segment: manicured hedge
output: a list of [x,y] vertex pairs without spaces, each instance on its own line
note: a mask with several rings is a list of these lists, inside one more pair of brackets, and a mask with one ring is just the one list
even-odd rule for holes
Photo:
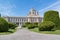
[[0,32],[4,32],[9,30],[8,22],[2,18],[0,16]]
[[31,22],[27,22],[23,24],[22,27],[28,27],[28,26],[30,23]]
[[38,27],[38,23],[36,22],[35,22],[31,24],[35,27],[33,28]]
[[22,27],[25,28],[26,26],[27,25],[23,24]]
[[28,25],[28,29],[32,29],[38,27],[38,23],[31,23]]
[[27,27],[29,29],[34,29],[32,28],[38,27],[38,23],[37,22],[33,23],[27,22],[21,26],[23,27]]
[[50,21],[45,21],[39,24],[39,30],[42,31],[50,31],[54,29],[54,27],[56,27],[54,23]]
[[34,27],[32,23],[31,22],[28,26],[28,29],[33,29]]
[[51,10],[50,10],[46,12],[45,11],[43,21],[50,21],[54,22],[57,27],[59,23],[59,12]]

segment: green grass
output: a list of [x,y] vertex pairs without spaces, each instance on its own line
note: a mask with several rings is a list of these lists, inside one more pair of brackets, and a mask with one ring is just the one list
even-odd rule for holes
[[47,34],[60,34],[60,30],[52,31],[39,31],[38,28],[33,28],[35,29],[30,29],[31,31],[40,33]]
[[39,32],[38,28],[33,28],[35,29],[30,29],[30,30],[35,32]]
[[15,29],[9,29],[9,31],[7,32],[0,32],[0,35],[7,35],[15,32],[17,30]]

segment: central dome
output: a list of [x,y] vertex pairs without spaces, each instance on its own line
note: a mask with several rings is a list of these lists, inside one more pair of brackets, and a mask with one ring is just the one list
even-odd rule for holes
[[39,15],[37,11],[33,8],[31,8],[27,16],[30,17],[38,17]]

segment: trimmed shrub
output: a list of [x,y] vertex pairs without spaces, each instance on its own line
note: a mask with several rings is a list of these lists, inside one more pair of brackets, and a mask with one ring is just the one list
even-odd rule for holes
[[50,10],[46,12],[45,11],[43,21],[50,21],[54,22],[57,27],[59,23],[59,13],[56,11]]
[[24,28],[27,26],[24,24],[20,25]]
[[27,25],[23,24],[22,26],[23,28],[27,27]]
[[27,22],[25,23],[26,27],[31,23],[29,22]]
[[9,30],[8,22],[7,21],[0,17],[0,32],[5,32]]
[[28,29],[32,29],[36,27],[38,27],[38,23],[37,22],[35,23],[26,22],[26,23],[21,26],[23,27],[27,27]]
[[30,23],[31,22],[27,22],[23,24],[22,27],[28,27],[28,26]]
[[16,24],[8,22],[10,23],[8,23],[9,25],[10,30],[11,29],[14,29],[18,26]]
[[37,22],[35,23],[26,22],[26,23],[21,26],[23,27],[27,27],[28,29],[32,29],[36,27],[38,27],[38,23]]
[[28,25],[28,29],[31,29],[35,28],[33,24],[31,23]]
[[38,23],[31,23],[28,25],[28,29],[32,29],[38,27]]
[[33,22],[33,27],[38,27],[38,23],[36,21],[34,24]]
[[55,25],[53,22],[49,21],[45,21],[39,24],[39,30],[42,31],[50,31],[54,29]]

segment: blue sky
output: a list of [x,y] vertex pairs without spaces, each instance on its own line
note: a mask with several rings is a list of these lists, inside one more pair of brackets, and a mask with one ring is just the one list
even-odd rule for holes
[[40,16],[43,17],[45,11],[50,10],[56,10],[60,12],[60,0],[0,0],[0,12],[2,15],[3,16],[26,16],[31,8],[33,7],[36,11],[38,11]]

